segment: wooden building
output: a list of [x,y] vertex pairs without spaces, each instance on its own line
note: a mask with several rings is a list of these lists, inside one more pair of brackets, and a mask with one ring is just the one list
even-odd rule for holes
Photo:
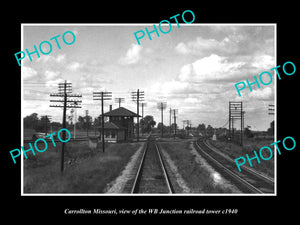
[[[103,116],[109,118],[108,122],[104,123],[104,140],[108,142],[117,142],[128,141],[132,141],[134,136],[134,117],[140,117],[140,116],[133,112],[123,107],[120,107],[103,114],[105,115]],[[102,131],[101,127],[99,128],[100,134],[100,142],[101,140],[101,131]]]

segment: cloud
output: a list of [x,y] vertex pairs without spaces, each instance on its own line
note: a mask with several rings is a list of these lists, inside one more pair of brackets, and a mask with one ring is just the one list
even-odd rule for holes
[[54,80],[50,80],[46,82],[45,86],[48,88],[52,88],[53,91],[53,87],[58,87],[59,82],[60,83],[64,83],[64,79],[60,78],[58,78]]
[[60,72],[56,72],[47,70],[45,72],[45,76],[47,80],[51,80],[58,77],[60,74]]
[[189,98],[185,98],[184,101],[186,103],[192,104],[194,107],[194,104],[197,104],[201,102],[199,98],[193,97],[187,97]]
[[59,63],[65,60],[65,55],[59,55],[55,58],[56,62],[58,62]]
[[273,88],[269,87],[262,87],[259,89],[253,90],[253,91],[248,93],[248,96],[251,98],[258,100],[273,100],[274,98],[274,93]]
[[214,81],[223,82],[238,82],[244,80],[248,78],[252,78],[256,75],[257,76],[264,71],[268,71],[275,66],[275,59],[273,56],[262,54],[264,55],[256,55],[240,57],[236,59],[229,57],[220,56],[215,54],[211,54],[210,56],[201,58],[197,60],[192,63],[186,64],[181,67],[179,74],[177,78],[181,81],[196,82],[201,82],[205,81],[210,82]]
[[203,81],[224,80],[234,77],[238,76],[240,73],[240,68],[246,63],[242,62],[229,62],[226,57],[222,57],[214,54],[210,55],[210,56],[202,58],[198,60],[193,63],[184,65],[181,69],[178,77],[180,81],[199,82]]
[[21,74],[24,80],[27,79],[29,79],[36,76],[37,75],[37,71],[29,67],[23,66],[21,68]]
[[[274,55],[274,25],[268,26],[212,26],[208,28],[203,36],[198,36],[194,39],[186,42],[180,42],[176,45],[175,50],[178,54],[191,55],[204,56],[212,54],[216,54],[222,56],[233,56],[235,57],[242,56],[257,54],[267,54]],[[213,38],[204,38],[210,34],[214,34]]]
[[240,70],[245,64],[245,62],[229,62],[228,58],[213,54],[209,56],[199,59],[194,62],[182,66],[176,78],[170,81],[157,82],[152,85],[147,92],[148,93],[153,96],[158,96],[158,101],[161,96],[172,99],[189,104],[204,103],[208,105],[212,102],[223,97],[225,93],[229,94],[232,88],[232,81],[239,81],[242,74]]
[[241,38],[243,37],[239,37],[235,36],[230,38],[226,36],[223,40],[219,41],[215,39],[207,39],[200,37],[196,37],[196,39],[192,41],[190,41],[186,43],[182,42],[178,43],[175,49],[178,53],[183,54],[188,54],[203,55],[210,54],[214,52],[217,54],[226,53],[226,54],[230,53],[234,53],[238,51],[238,44]]
[[267,55],[263,54],[265,55],[259,55],[255,57],[253,57],[253,61],[251,63],[252,66],[258,68],[260,68],[262,72],[266,70],[268,70],[274,67],[275,67],[275,61],[273,56]]
[[75,35],[76,37],[76,39],[79,34],[79,30],[77,26],[76,28],[73,28],[72,31]]
[[187,45],[182,42],[180,42],[175,48],[175,50],[179,53],[183,54],[187,54],[190,53],[190,49],[186,46]]
[[[223,124],[223,118],[217,121],[212,117],[215,115],[226,114],[226,108],[229,100],[234,100],[241,101],[240,97],[238,98],[234,88],[234,83],[259,74],[263,71],[266,71],[274,62],[274,58],[268,55],[251,55],[242,57],[234,60],[230,57],[220,56],[216,54],[212,54],[208,56],[200,58],[191,63],[185,64],[180,68],[177,76],[171,80],[154,83],[146,92],[152,97],[146,97],[151,101],[165,101],[173,108],[180,108],[180,115],[184,117],[187,115],[204,116],[212,123]],[[274,92],[273,87],[265,87],[245,94],[242,100],[247,104],[251,106],[255,101],[272,101],[274,98]]]
[[74,81],[73,86],[76,87],[80,87],[77,91],[81,93],[91,93],[97,89],[97,91],[103,89],[103,85],[108,84],[112,84],[113,82],[113,80],[108,78],[103,74],[87,73],[83,73],[78,80]]
[[185,82],[174,80],[171,81],[163,82],[162,83],[158,82],[154,83],[147,91],[150,95],[162,95],[167,96],[170,94],[178,94],[187,93],[189,84],[188,82]]
[[61,54],[59,54],[55,57],[51,55],[42,55],[39,59],[38,57],[37,62],[50,63],[62,63],[64,62],[66,58],[65,59],[65,55]]
[[140,55],[142,48],[140,45],[136,44],[131,44],[131,45],[127,52],[125,56],[120,58],[119,63],[123,65],[127,65],[137,63],[140,59]]
[[78,62],[73,62],[67,66],[67,69],[74,72],[82,68],[83,66],[84,65]]

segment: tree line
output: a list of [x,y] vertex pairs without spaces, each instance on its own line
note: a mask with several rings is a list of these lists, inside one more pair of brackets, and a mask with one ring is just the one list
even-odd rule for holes
[[[24,117],[24,128],[28,129],[32,129],[36,131],[37,132],[48,132],[52,127],[52,130],[57,130],[61,128],[62,127],[62,123],[56,122],[51,122],[51,117],[45,116],[39,116],[36,112]],[[101,116],[95,117],[94,120],[91,116],[88,115],[84,116],[78,116],[76,123],[75,122],[76,129],[83,130],[92,129],[96,127],[96,128],[101,126]],[[148,115],[141,119],[140,120],[140,129],[141,129],[143,133],[147,133],[151,131],[151,130],[156,124],[153,117],[154,116]],[[67,116],[66,125],[67,129],[68,128],[74,127],[73,117],[73,113],[72,115]],[[104,123],[108,121],[108,118],[105,117]]]
[[[32,113],[24,118],[24,128],[34,129],[37,132],[48,132],[52,129],[53,131],[58,130],[62,127],[62,123],[58,122],[51,122],[51,119],[47,116],[40,116],[36,113]],[[187,126],[183,127],[183,130],[190,130],[197,133],[199,135],[212,137],[215,132],[218,136],[221,135],[221,136],[226,135],[228,128],[214,128],[210,125],[206,126],[203,122],[196,127],[191,127]],[[101,116],[95,117],[94,120],[91,116],[87,115],[85,116],[78,116],[76,123],[76,129],[82,130],[93,129],[101,126]],[[147,133],[151,131],[157,125],[157,131],[160,132],[161,130],[162,123],[160,122],[157,124],[152,115],[148,115],[141,119],[140,120],[140,128],[143,133]],[[67,117],[66,123],[68,128],[74,127],[73,113]],[[249,129],[252,127],[248,126],[244,130],[244,135],[248,137],[253,137],[253,132]],[[170,132],[170,130],[174,130],[175,124],[171,124],[171,127],[163,125],[164,133]],[[274,120],[270,125],[270,127],[267,131],[268,134],[273,135],[274,133]],[[109,118],[105,117],[105,122],[107,122]],[[178,124],[176,124],[176,129],[179,130]],[[134,126],[136,127],[136,123]]]

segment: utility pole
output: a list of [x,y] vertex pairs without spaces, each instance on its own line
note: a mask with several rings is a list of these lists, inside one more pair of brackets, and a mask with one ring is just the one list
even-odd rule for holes
[[112,92],[105,92],[101,91],[103,92],[93,92],[93,100],[100,100],[101,102],[101,133],[102,145],[103,153],[105,152],[105,148],[104,131],[104,101],[107,100],[111,100],[112,98]]
[[139,102],[144,100],[144,91],[140,91],[138,88],[136,92],[132,92],[132,100],[137,102],[137,142],[139,142]]
[[[274,106],[275,108],[274,104],[269,104],[269,106],[268,111],[269,109],[268,115],[271,115],[273,117],[273,121],[270,123],[270,127],[273,135],[274,135],[274,119],[275,111]],[[273,122],[273,127],[272,125]]]
[[[147,103],[143,102],[141,103],[142,109],[142,117],[143,123],[144,125],[144,119],[143,121],[144,117],[144,107],[148,106],[147,105]],[[142,135],[143,137],[143,126],[141,130]]]
[[[64,99],[56,100],[50,100],[50,102],[59,102],[64,104],[62,105],[50,105],[50,107],[58,107],[63,108],[63,115],[62,128],[66,128],[66,112],[67,108],[80,108],[82,107],[77,104],[82,102],[81,100],[75,99],[68,99],[68,97],[80,98],[83,96],[79,94],[71,94],[72,92],[72,85],[71,83],[67,83],[66,79],[64,83],[59,83],[58,86],[58,93],[56,93],[50,94],[50,97],[61,97]],[[62,142],[61,159],[61,172],[63,172],[64,168],[64,158],[65,142]],[[66,133],[63,130],[63,140],[65,140]]]
[[171,127],[172,123],[172,120],[171,122],[172,116],[172,110],[170,107],[169,111],[170,115],[169,119],[170,133],[171,136],[172,132],[172,125]]
[[243,130],[244,118],[243,103],[242,101],[241,104],[241,110],[240,114],[241,120],[241,132],[240,135],[241,133],[240,139],[240,143],[242,147],[243,145]]
[[[76,127],[77,115],[77,111],[75,108],[74,113],[74,139],[76,139]],[[76,105],[78,105],[78,103],[76,102],[73,103]]]
[[268,114],[270,115],[274,115],[275,109],[274,108],[274,104],[269,104],[269,109],[267,110],[269,110]]
[[125,102],[125,98],[115,98],[115,103],[118,103],[119,105],[119,107],[121,107],[121,103],[124,103]]
[[73,109],[70,110],[71,116],[69,116],[69,119],[71,123],[70,125],[73,126],[74,133],[73,137],[75,140],[75,127],[73,123],[74,121],[74,114],[75,110]]
[[187,120],[187,135],[189,136],[191,125],[191,120]]
[[240,145],[243,146],[243,135],[244,117],[245,111],[243,111],[243,105],[242,101],[240,102],[233,102],[229,101],[229,129],[230,137],[231,141],[233,139],[234,141],[234,129],[233,124],[234,126],[234,120],[239,119],[241,120],[240,126],[241,132],[240,131],[241,136],[240,137]]
[[172,112],[173,112],[174,124],[174,140],[176,136],[177,125],[176,122],[176,113],[178,113],[178,109],[173,109]]
[[231,115],[230,102],[229,103],[229,108],[228,106],[229,112],[229,137],[230,141],[232,141],[231,128]]
[[163,138],[163,126],[164,128],[163,119],[163,110],[166,109],[167,105],[167,103],[165,102],[161,102],[157,103],[158,110],[159,108],[161,111],[161,138]]
[[89,111],[87,110],[85,110],[86,115],[86,119],[87,133],[87,137],[89,137],[89,122],[88,115]]

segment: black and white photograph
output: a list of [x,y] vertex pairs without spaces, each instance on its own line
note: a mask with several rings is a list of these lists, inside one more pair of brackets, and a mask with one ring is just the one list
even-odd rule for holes
[[[274,77],[275,71],[270,69],[276,67],[276,24],[187,24],[165,23],[158,26],[145,24],[43,24],[22,24],[23,47],[27,53],[21,64],[23,96],[22,107],[24,150],[30,149],[30,142],[37,153],[28,150],[22,159],[22,194],[93,194],[98,195],[107,194],[204,195],[275,195],[276,170],[274,145],[263,152],[258,150],[275,142],[275,103],[276,91]],[[134,32],[146,33],[145,37],[138,39]],[[271,71],[263,76],[258,76],[264,71]],[[255,158],[254,150],[261,155]],[[260,79],[255,83],[254,74]],[[240,81],[242,86],[234,87]],[[61,142],[68,137],[68,142]],[[61,128],[69,130],[60,132]]]
[[173,2],[165,5],[152,2],[112,2],[113,6],[103,2],[75,2],[36,4],[32,2],[6,7],[3,15],[3,67],[2,115],[3,171],[6,179],[2,179],[4,218],[11,222],[20,217],[23,223],[90,223],[101,224],[106,222],[131,223],[139,219],[144,223],[150,221],[172,223],[172,218],[176,221],[215,224],[216,220],[225,223],[253,221],[260,224],[271,223],[282,218],[294,221],[298,214],[298,198],[297,173],[299,169],[297,143],[297,68],[298,64],[297,53],[296,5],[284,2],[265,5],[253,2],[197,2],[193,7]]

